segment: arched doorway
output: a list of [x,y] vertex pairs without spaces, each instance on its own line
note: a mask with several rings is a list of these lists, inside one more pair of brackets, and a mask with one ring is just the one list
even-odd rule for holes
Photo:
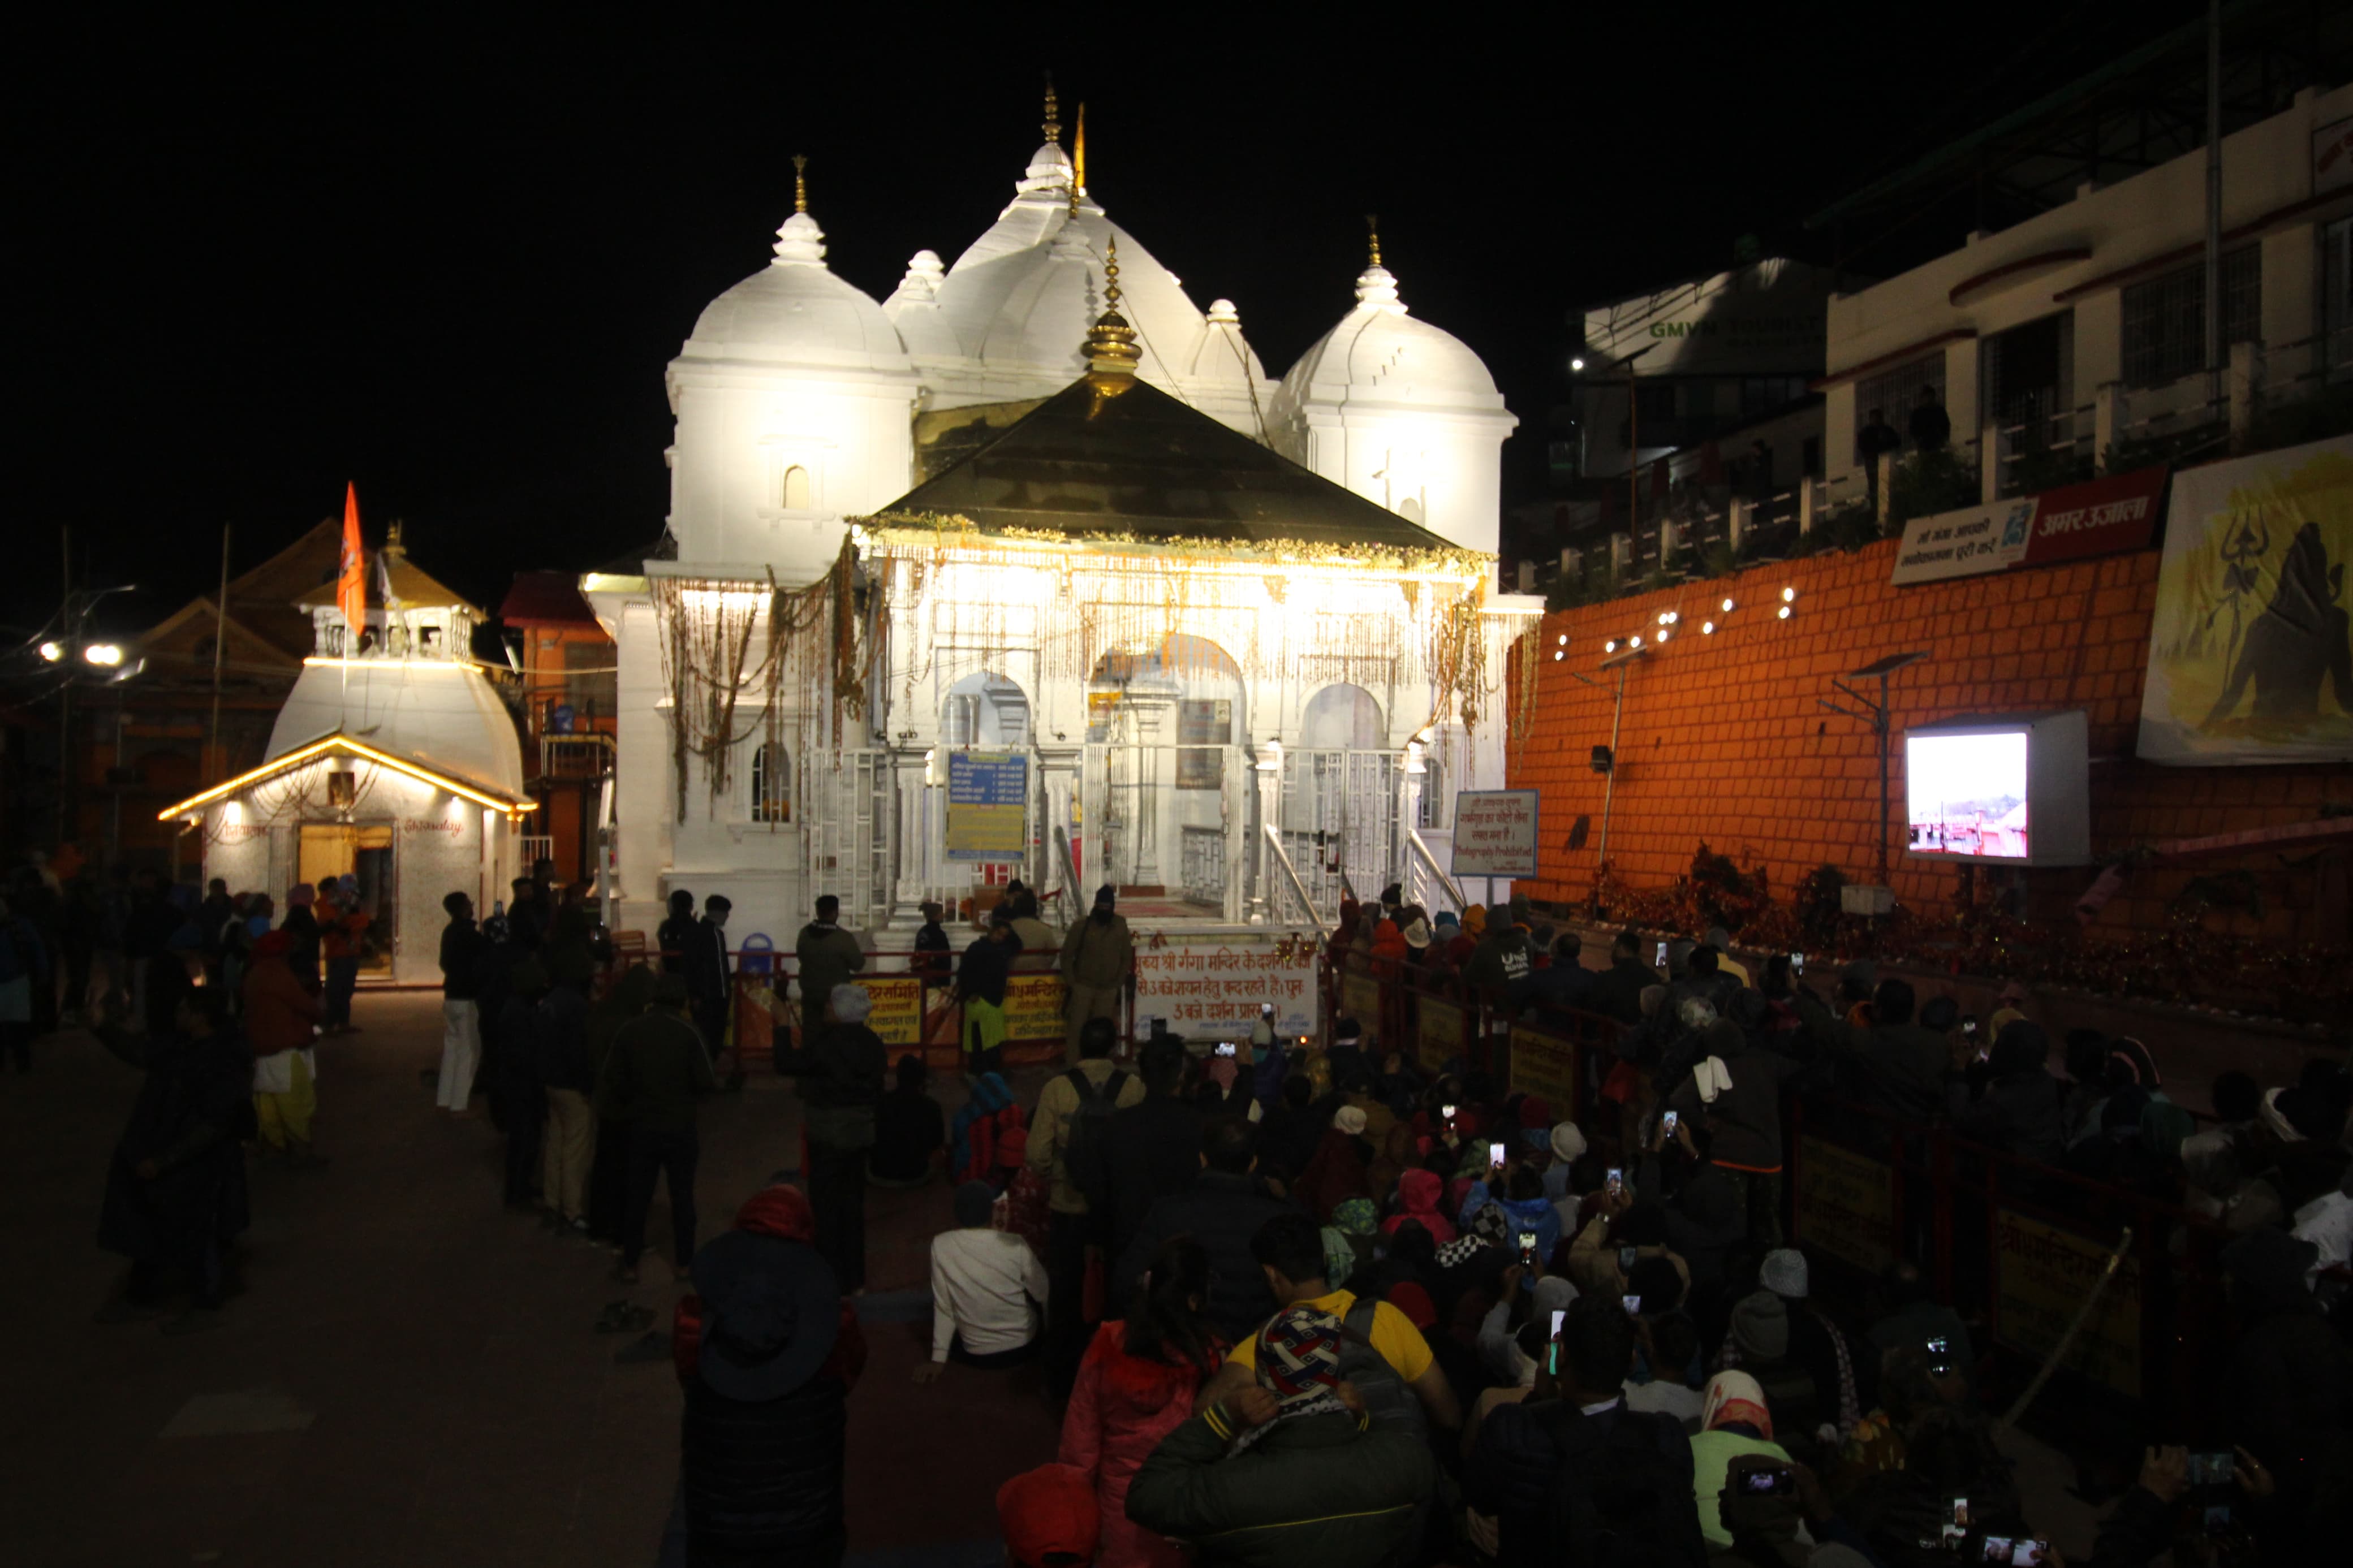
[[1019,748],[1029,746],[1031,737],[1031,705],[1020,686],[998,673],[985,671],[968,675],[954,683],[944,695],[940,733],[944,743],[953,750]]
[[1285,847],[1318,904],[1335,912],[1345,890],[1367,898],[1396,879],[1400,837],[1398,831],[1398,758],[1389,747],[1381,706],[1369,691],[1352,684],[1335,683],[1314,692],[1303,709],[1298,743],[1285,751],[1282,783],[1282,827]]
[[1220,646],[1198,635],[1171,634],[1149,647],[1115,649],[1099,660],[1088,682],[1088,787],[1090,812],[1106,879],[1147,897],[1169,897],[1204,913],[1230,913],[1239,850],[1247,842],[1249,797],[1247,691],[1240,666]]

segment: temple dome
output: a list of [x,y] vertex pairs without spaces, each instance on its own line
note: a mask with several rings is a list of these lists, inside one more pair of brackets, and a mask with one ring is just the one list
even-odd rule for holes
[[797,211],[780,226],[771,265],[726,290],[703,310],[681,353],[681,358],[719,359],[904,371],[908,368],[906,347],[881,304],[829,270],[825,262],[824,237],[813,216]]
[[1353,402],[1502,410],[1502,400],[1493,379],[1478,355],[1449,332],[1410,316],[1399,298],[1395,277],[1377,262],[1357,279],[1356,307],[1303,353],[1285,375],[1276,395],[1277,414],[1290,413],[1305,401],[1329,404]]

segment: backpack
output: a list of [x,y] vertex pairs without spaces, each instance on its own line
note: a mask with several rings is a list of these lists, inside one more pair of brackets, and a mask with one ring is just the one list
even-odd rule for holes
[[[1672,1418],[1619,1408],[1609,1419],[1608,1434],[1599,1445],[1573,1441],[1570,1434],[1589,1418],[1564,1402],[1552,1405],[1551,1424],[1562,1460],[1553,1489],[1549,1554],[1568,1568],[1698,1568],[1706,1559],[1704,1541],[1699,1531],[1689,1468],[1687,1437]],[[1668,1434],[1683,1466],[1671,1461]]]
[[1427,1436],[1427,1417],[1419,1397],[1373,1343],[1371,1338],[1379,1302],[1370,1296],[1359,1296],[1344,1318],[1345,1333],[1337,1365],[1339,1376],[1355,1386],[1365,1401],[1369,1420],[1376,1425],[1425,1442]]
[[1075,1089],[1079,1102],[1067,1120],[1063,1155],[1068,1179],[1086,1199],[1090,1211],[1101,1215],[1110,1213],[1112,1189],[1111,1121],[1130,1075],[1116,1068],[1097,1090],[1081,1069],[1073,1068],[1064,1075]]

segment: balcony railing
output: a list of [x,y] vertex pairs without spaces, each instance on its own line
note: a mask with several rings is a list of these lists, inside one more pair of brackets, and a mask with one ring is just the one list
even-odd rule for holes
[[538,776],[544,779],[591,780],[606,777],[613,770],[614,737],[600,733],[543,734],[539,739],[540,763]]

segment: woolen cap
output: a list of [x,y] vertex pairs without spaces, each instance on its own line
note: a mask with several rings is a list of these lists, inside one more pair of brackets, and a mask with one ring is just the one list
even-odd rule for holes
[[1354,1105],[1342,1105],[1335,1114],[1332,1125],[1345,1134],[1352,1137],[1364,1133],[1367,1121],[1366,1112]]
[[1112,885],[1106,884],[1099,887],[1094,895],[1092,902],[1094,907],[1106,909],[1114,907],[1116,900],[1115,890]]
[[1762,1263],[1759,1278],[1764,1288],[1777,1296],[1788,1300],[1802,1300],[1808,1297],[1810,1282],[1808,1260],[1803,1253],[1794,1248],[1783,1247],[1768,1252]]
[[1555,1125],[1550,1134],[1550,1146],[1555,1158],[1564,1163],[1572,1163],[1580,1158],[1588,1152],[1588,1141],[1574,1122],[1563,1121]]

